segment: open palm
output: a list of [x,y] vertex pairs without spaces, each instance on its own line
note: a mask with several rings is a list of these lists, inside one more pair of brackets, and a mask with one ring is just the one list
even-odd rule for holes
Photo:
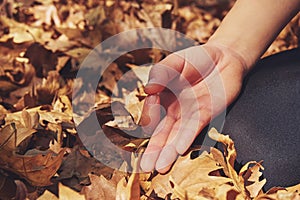
[[[183,154],[190,146],[198,134],[205,126],[209,124],[210,120],[224,110],[229,104],[233,102],[238,95],[240,91],[244,75],[246,74],[242,59],[235,53],[231,50],[221,46],[205,44],[207,45],[191,47],[181,51],[171,54],[151,69],[149,78],[149,82],[144,90],[149,95],[146,99],[143,111],[141,123],[145,132],[149,134],[152,134],[147,148],[141,160],[141,168],[147,172],[155,169],[161,173],[168,171],[178,155]],[[162,110],[165,110],[162,118],[161,116]]]

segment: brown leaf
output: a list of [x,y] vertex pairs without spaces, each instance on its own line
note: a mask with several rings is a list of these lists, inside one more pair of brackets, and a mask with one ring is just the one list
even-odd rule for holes
[[[70,56],[78,61],[78,63],[82,63],[83,61],[91,51],[92,50],[88,48],[78,47],[80,48],[75,48],[70,50],[64,53],[67,54],[69,56]],[[100,59],[98,58],[97,58],[98,60]]]
[[16,192],[16,187],[17,187],[12,177],[9,176],[3,173],[0,173],[0,198],[3,199],[11,199],[15,196]]
[[29,58],[30,62],[35,68],[37,77],[47,77],[49,71],[54,70],[55,70],[58,61],[56,60],[58,59],[56,54],[55,54],[51,51],[47,49],[42,45],[38,43],[33,43],[27,50],[24,56],[28,58]]
[[1,168],[11,171],[23,177],[27,180],[33,185],[38,186],[42,186],[51,185],[52,183],[50,180],[55,173],[56,173],[58,169],[61,164],[64,153],[64,149],[57,155],[55,155],[51,152],[31,156],[25,155],[18,155],[12,152],[8,151],[4,149],[0,149],[0,160]]
[[28,191],[26,186],[23,182],[19,180],[15,180],[15,182],[16,186],[17,186],[15,199],[26,199],[26,198],[28,195]]
[[118,101],[114,101],[116,102],[112,102],[111,106],[112,114],[114,118],[114,120],[106,123],[105,125],[113,127],[116,127],[122,130],[122,129],[126,130],[132,130],[136,129],[136,125],[127,109],[125,109],[124,105]]
[[234,143],[228,135],[225,135],[218,133],[216,129],[212,128],[208,133],[209,137],[216,141],[223,143],[224,147],[225,161],[227,162],[219,162],[225,165],[227,166],[223,168],[226,170],[224,171],[227,176],[232,179],[234,185],[239,192],[242,193],[245,198],[248,196],[245,189],[244,185],[244,181],[242,177],[239,177],[234,168],[234,163],[236,159],[236,154],[237,156],[236,150],[234,146]]
[[119,69],[117,64],[115,63],[111,63],[103,73],[101,78],[101,82],[99,83],[99,87],[104,87],[110,92],[116,96],[119,96],[119,91],[120,93],[118,86],[117,88],[117,83],[122,76],[123,74],[121,70]]
[[89,173],[92,171],[94,160],[89,158],[85,156],[79,151],[78,147],[74,147],[74,148],[71,153],[66,156],[65,157],[60,168],[59,179],[59,180],[71,178],[75,176],[82,179],[87,178]]
[[13,42],[18,44],[26,42],[30,42],[35,41],[43,43],[46,39],[51,38],[52,33],[50,32],[46,32],[41,28],[43,27],[34,27],[24,24],[26,23],[21,23],[3,16],[1,16],[0,20],[3,25],[7,27],[9,27],[9,33],[0,38],[0,42],[7,42],[9,39],[13,39]]
[[[0,85],[1,83],[0,93],[5,95],[21,87],[24,87],[30,84],[34,76],[35,71],[32,65],[29,63],[27,58],[26,58],[17,57],[12,60],[6,60],[6,61],[5,65],[4,63],[1,70],[0,68]],[[1,57],[0,60],[1,62]]]
[[[198,157],[192,160],[189,154],[183,157],[178,158],[171,170],[168,174],[162,175],[160,174],[153,178],[151,187],[157,195],[158,194],[160,198],[165,198],[167,194],[172,193],[172,198],[194,198],[204,188],[216,188],[224,184],[233,182],[229,178],[218,176],[211,176],[210,173],[217,170],[222,169],[222,168],[213,158],[211,154],[205,152]],[[235,188],[229,187],[231,189]],[[169,183],[170,180],[171,186]]]
[[[67,18],[64,20],[62,20],[60,27],[65,28],[72,28],[77,29],[75,28],[84,29],[85,22],[84,24],[85,19],[84,14],[86,11],[86,7],[83,5],[75,4],[71,4],[73,5],[63,5],[59,12],[67,12],[68,14]],[[63,13],[60,13],[60,15],[63,15]]]
[[91,184],[90,186],[86,186],[82,189],[81,194],[84,194],[86,199],[89,200],[96,200],[100,199],[111,200],[115,200],[116,198],[116,191],[117,185],[111,181],[106,179],[105,177],[101,175],[99,176],[91,174],[89,174],[90,182],[91,180]]
[[70,100],[66,95],[62,95],[61,97],[60,95],[56,101],[53,106],[53,110],[64,113],[69,116],[72,116],[73,115],[72,108],[72,104]]
[[0,152],[2,148],[3,149],[4,149],[11,152],[16,151],[17,146],[25,139],[30,136],[34,133],[37,132],[34,127],[37,127],[38,123],[38,117],[37,113],[33,113],[29,114],[29,112],[25,110],[19,112],[15,113],[11,113],[7,114],[5,118],[6,124],[3,128],[0,129],[0,141],[2,141],[0,144]]
[[[62,34],[57,38],[53,39],[51,38],[46,41],[45,47],[53,52],[65,52],[73,48],[81,45],[78,41],[74,40],[70,40],[66,35]],[[78,38],[80,38],[79,36]]]
[[148,81],[150,69],[151,69],[151,66],[139,66],[132,64],[127,64],[126,66],[130,67],[130,68],[142,83],[144,85],[146,85]]
[[135,158],[134,162],[133,171],[127,182],[125,178],[123,178],[121,179],[117,186],[117,189],[116,200],[139,200],[140,198],[140,193],[139,174],[138,172],[139,168],[139,158]]
[[[187,198],[192,198],[198,194],[203,188],[213,188],[217,187],[226,183],[232,183],[230,179],[225,177],[211,176],[210,173],[214,171],[223,168],[217,164],[212,158],[211,154],[203,153],[201,156],[193,160],[187,157],[183,160],[179,161],[177,167],[174,166],[170,173],[170,181],[177,184],[179,187],[173,188],[173,192],[172,197],[177,198],[177,197],[182,198],[189,197]],[[182,190],[177,191],[180,187]],[[183,194],[182,191],[186,191]]]
[[73,127],[73,125],[72,116],[71,116],[68,114],[53,110],[49,111],[40,109],[41,110],[38,110],[39,117],[39,121],[41,125],[45,125],[45,122],[56,124],[60,124],[64,123],[65,126],[69,128]]

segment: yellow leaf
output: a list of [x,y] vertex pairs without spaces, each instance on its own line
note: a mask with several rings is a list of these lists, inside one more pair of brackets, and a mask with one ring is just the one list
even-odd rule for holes
[[140,192],[139,175],[138,171],[139,167],[139,158],[136,158],[134,161],[133,172],[129,178],[128,183],[125,178],[122,178],[119,183],[118,182],[117,189],[116,200],[139,200],[140,198]]
[[208,132],[209,137],[216,141],[223,143],[224,146],[225,162],[220,162],[220,164],[223,164],[226,171],[224,171],[227,176],[232,179],[233,183],[235,187],[244,197],[244,198],[248,197],[245,189],[244,182],[243,178],[239,177],[234,168],[234,164],[237,155],[234,143],[228,135],[224,135],[219,133],[218,132],[215,128],[213,128]]
[[[240,180],[244,180],[244,184],[246,189],[249,193],[251,198],[253,198],[257,196],[262,190],[262,188],[265,184],[266,183],[266,179],[260,180],[262,181],[259,180],[262,175],[262,172],[260,172],[260,169],[264,170],[260,163],[254,162],[256,161],[252,161],[250,162],[249,162],[243,166],[239,173]],[[251,164],[254,164],[254,166],[249,168],[250,163]]]
[[47,190],[43,193],[44,194],[40,196],[37,200],[59,200],[59,198],[57,197],[52,193]]
[[64,200],[85,200],[85,199],[84,195],[82,195],[79,193],[73,190],[68,187],[64,186],[63,184],[59,183],[59,199]]
[[[186,197],[190,199],[197,199],[199,196],[199,192],[205,188],[215,188],[219,186],[225,184],[233,182],[230,178],[223,177],[210,175],[210,173],[223,168],[213,159],[212,155],[207,153],[208,152],[204,152],[197,158],[191,159],[189,154],[183,157],[179,157],[177,161],[174,164],[172,168],[168,173],[164,175],[160,174],[156,176],[152,179],[152,184],[150,189],[147,194],[151,194],[152,190],[161,198],[165,198],[167,194],[172,193],[172,198],[179,198]],[[229,187],[230,190],[235,188]],[[179,187],[181,189],[178,191]]]
[[29,26],[24,23],[20,23],[12,19],[10,19],[2,15],[0,19],[4,26],[8,26],[10,31],[8,37],[1,38],[0,42],[6,42],[8,39],[13,38],[13,41],[16,43],[20,43],[32,41],[36,40],[40,40],[45,33],[42,28],[38,28],[32,27]]

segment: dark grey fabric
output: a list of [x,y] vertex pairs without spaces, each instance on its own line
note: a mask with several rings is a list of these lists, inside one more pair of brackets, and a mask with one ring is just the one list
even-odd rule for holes
[[263,160],[264,171],[264,175],[267,180],[267,184],[265,189],[275,186],[287,186],[300,183],[300,130],[300,65],[300,48],[287,51],[262,59],[256,66],[246,79],[242,93],[233,105],[229,107],[222,132],[231,136],[235,143],[238,153],[238,161],[242,163],[252,160],[258,161]]

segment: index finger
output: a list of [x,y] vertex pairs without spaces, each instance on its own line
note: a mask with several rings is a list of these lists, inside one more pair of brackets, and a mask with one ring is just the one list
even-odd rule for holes
[[160,103],[160,99],[158,95],[150,95],[146,97],[142,112],[142,113],[139,125],[141,125],[143,132],[149,135],[152,134],[152,133],[158,124],[160,120],[160,110],[161,106]]

